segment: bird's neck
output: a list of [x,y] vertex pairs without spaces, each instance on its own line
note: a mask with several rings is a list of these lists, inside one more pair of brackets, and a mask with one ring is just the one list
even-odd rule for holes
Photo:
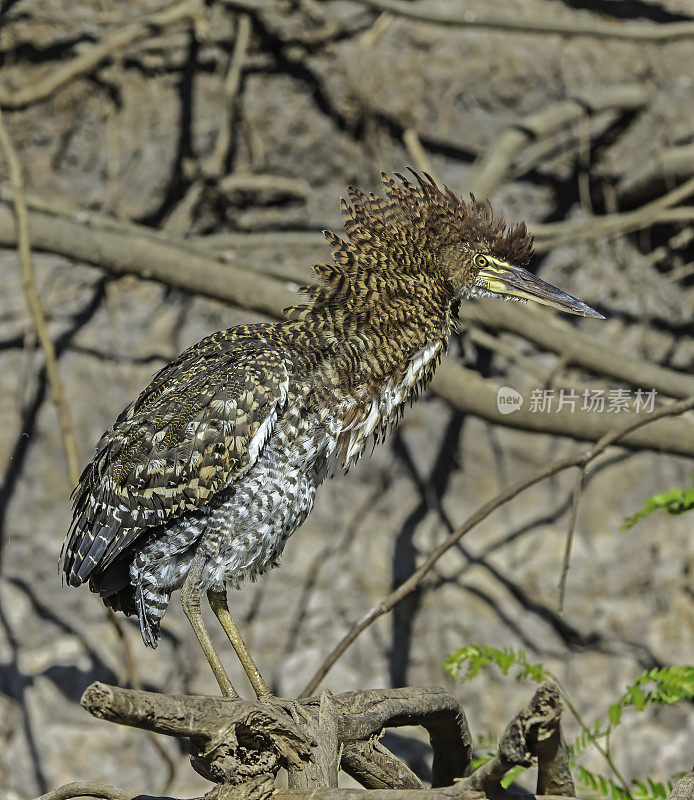
[[421,288],[418,293],[394,295],[386,302],[364,303],[353,314],[344,308],[313,308],[305,310],[300,320],[284,323],[294,345],[310,363],[314,377],[314,397],[321,409],[330,409],[342,419],[339,449],[343,466],[348,467],[358,459],[371,435],[378,438],[385,434],[397,420],[404,404],[418,394],[430,380],[447,347],[448,338],[457,315],[457,305],[447,292]]

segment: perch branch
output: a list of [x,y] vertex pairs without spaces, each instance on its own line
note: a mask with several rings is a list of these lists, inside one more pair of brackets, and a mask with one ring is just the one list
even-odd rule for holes
[[679,22],[664,24],[603,22],[574,17],[570,22],[551,21],[540,19],[519,20],[512,16],[454,15],[422,10],[416,4],[394,0],[357,0],[361,3],[377,10],[421,22],[451,27],[472,28],[531,34],[555,34],[568,37],[586,36],[590,37],[619,39],[638,42],[659,42],[690,38],[694,38],[694,22]]
[[610,446],[618,443],[629,434],[646,424],[665,417],[682,414],[694,407],[694,396],[654,412],[648,419],[638,420],[605,435],[589,450],[559,459],[515,483],[482,506],[457,530],[432,551],[421,566],[402,584],[356,622],[326,658],[302,692],[302,696],[312,695],[334,664],[359,636],[365,630],[376,620],[389,612],[404,598],[416,589],[442,556],[462,538],[496,510],[528,488],[571,467],[584,469]]

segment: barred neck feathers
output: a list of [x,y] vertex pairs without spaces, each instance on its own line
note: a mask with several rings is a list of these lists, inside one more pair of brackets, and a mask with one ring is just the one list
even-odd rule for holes
[[310,303],[287,310],[295,323],[288,323],[297,337],[311,346],[331,389],[341,388],[342,395],[365,401],[378,395],[384,387],[405,376],[412,360],[430,345],[442,345],[450,332],[455,313],[456,293],[447,276],[431,222],[429,200],[424,192],[403,180],[403,187],[384,174],[385,198],[365,194],[353,187],[348,190],[351,204],[342,199],[341,210],[348,242],[329,231],[323,232],[333,251],[333,264],[317,264],[313,269],[320,281],[318,286],[307,288]]

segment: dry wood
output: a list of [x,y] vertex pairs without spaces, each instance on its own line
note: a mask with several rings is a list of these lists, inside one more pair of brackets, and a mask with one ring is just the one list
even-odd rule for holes
[[[522,407],[509,414],[501,414],[497,406],[498,391],[501,387],[492,380],[482,378],[478,372],[464,367],[450,359],[445,359],[440,366],[430,386],[431,391],[457,409],[474,415],[493,423],[521,430],[567,437],[580,441],[596,442],[614,430],[616,425],[640,421],[645,425],[654,415],[642,410],[638,412],[624,411],[618,415],[581,410],[582,397],[578,392],[574,411],[569,404],[557,412],[555,404],[550,414],[531,411],[527,398]],[[687,420],[663,419],[654,423],[652,428],[637,429],[620,441],[620,445],[635,450],[647,449],[662,453],[674,454],[690,457],[694,456],[694,425]],[[558,398],[561,389],[555,391]]]
[[[412,688],[350,692],[334,697],[328,692],[304,701],[283,700],[271,705],[219,697],[173,696],[96,684],[88,688],[81,703],[92,714],[102,719],[190,740],[193,767],[218,785],[204,797],[208,800],[259,800],[263,798],[323,798],[327,800],[345,800],[363,797],[362,790],[337,789],[339,762],[372,789],[369,796],[375,800],[457,798],[468,800],[497,795],[501,778],[514,766],[538,764],[538,793],[571,796],[574,792],[560,725],[562,707],[558,687],[548,682],[539,687],[529,705],[512,720],[500,740],[497,755],[470,775],[470,736],[463,712],[449,692],[436,688]],[[429,730],[434,756],[434,781],[431,789],[425,789],[413,773],[376,741],[384,726],[424,725]],[[44,796],[43,800],[67,800],[72,797],[87,796],[115,800],[130,800],[134,796],[117,788],[84,783],[66,785]],[[275,788],[272,778],[282,764],[289,769],[289,789]],[[300,730],[310,728],[309,738]]]
[[24,196],[24,188],[21,167],[12,142],[8,134],[0,110],[0,146],[7,162],[13,196],[15,219],[12,223],[14,228],[21,265],[23,282],[23,288],[31,320],[44,357],[46,373],[50,389],[51,399],[56,409],[64,452],[67,465],[68,478],[71,485],[75,485],[79,477],[79,470],[76,444],[68,405],[62,380],[58,368],[54,344],[48,332],[46,320],[37,288],[32,253],[28,213]]
[[416,4],[394,0],[357,0],[361,3],[382,12],[386,11],[395,15],[422,22],[451,27],[472,28],[531,34],[555,34],[567,37],[586,36],[590,37],[619,39],[640,42],[662,42],[694,37],[694,22],[679,22],[666,24],[602,22],[583,19],[574,19],[569,22],[548,21],[546,18],[521,20],[510,14],[503,16],[457,14],[453,15],[420,9]]
[[655,364],[631,358],[611,348],[606,348],[604,342],[585,333],[578,334],[575,328],[557,316],[535,311],[530,307],[490,300],[484,300],[466,306],[461,315],[466,322],[475,323],[499,331],[508,331],[536,344],[547,351],[557,353],[567,365],[576,365],[601,375],[606,375],[635,387],[648,388],[670,397],[681,399],[694,394],[694,376],[669,370],[664,370]]
[[424,785],[412,770],[384,747],[375,736],[366,741],[357,741],[348,743],[343,746],[341,765],[342,769],[367,789],[423,789]]
[[650,89],[640,84],[611,87],[584,99],[568,99],[552,104],[519,120],[502,132],[475,163],[466,185],[466,191],[470,191],[480,200],[489,197],[508,176],[513,162],[520,150],[532,141],[552,136],[567,127],[598,112],[615,109],[635,109],[645,105],[651,93]]
[[150,35],[153,29],[159,29],[183,21],[192,21],[202,12],[204,5],[201,0],[183,0],[167,8],[140,19],[126,26],[100,43],[95,45],[65,64],[51,70],[43,79],[13,91],[0,87],[0,106],[9,109],[21,109],[33,103],[44,100],[75,78],[88,74],[114,55],[131,44]]
[[656,197],[694,174],[694,145],[688,144],[662,150],[650,159],[636,165],[627,173],[621,177],[616,187],[617,198],[622,206],[631,207],[637,204],[641,204]]
[[85,797],[94,798],[98,798],[101,800],[133,800],[136,796],[146,800],[142,795],[138,795],[121,789],[116,787],[90,782],[75,782],[59,787],[40,796],[37,800],[70,800],[73,798],[81,798]]

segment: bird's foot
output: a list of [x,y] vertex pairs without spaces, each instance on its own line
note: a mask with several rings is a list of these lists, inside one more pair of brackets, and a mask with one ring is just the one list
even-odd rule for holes
[[290,717],[295,724],[300,725],[310,723],[312,719],[310,712],[306,708],[306,700],[281,697],[269,693],[258,696],[258,702],[264,705],[268,705],[277,709],[283,712]]

